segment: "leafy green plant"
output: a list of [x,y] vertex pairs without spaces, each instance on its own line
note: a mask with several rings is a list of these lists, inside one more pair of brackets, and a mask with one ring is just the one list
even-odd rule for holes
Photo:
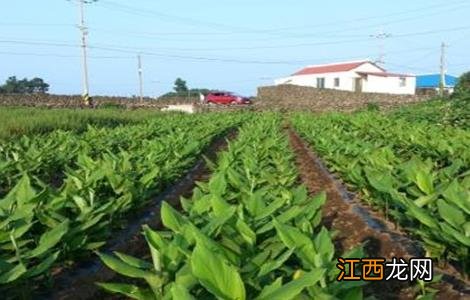
[[321,208],[327,198],[324,193],[309,198],[306,188],[296,184],[297,177],[292,153],[281,129],[279,115],[258,115],[241,128],[238,139],[230,144],[227,151],[221,153],[216,164],[212,163],[213,173],[208,182],[199,182],[190,199],[181,198],[183,211],[179,212],[165,202],[161,205],[161,218],[165,229],[158,231],[145,227],[144,232],[152,258],[150,262],[116,253],[112,255],[101,253],[100,257],[109,268],[127,277],[140,279],[141,284],[98,283],[106,290],[136,299],[270,299],[344,298],[352,293],[362,295],[361,284],[341,288],[336,280],[337,272],[334,259],[335,251],[330,232],[320,225],[321,217]]
[[88,131],[80,135],[61,132],[35,138],[24,137],[20,140],[2,144],[0,164],[3,168],[0,177],[4,194],[0,200],[0,268],[1,272],[0,283],[2,289],[20,292],[30,287],[29,278],[46,278],[51,269],[60,263],[75,261],[104,245],[112,232],[130,212],[145,205],[168,184],[176,180],[189,169],[203,149],[218,135],[235,126],[245,117],[241,115],[219,117],[214,122],[213,115],[192,116],[172,115],[134,126],[119,127],[114,129],[89,127]]
[[410,122],[398,117],[380,115],[376,113],[360,113],[353,115],[330,114],[313,118],[305,114],[300,114],[293,117],[293,122],[298,131],[306,138],[325,159],[332,170],[340,173],[351,186],[362,193],[365,200],[378,207],[384,209],[385,213],[412,233],[421,239],[429,255],[459,262],[464,273],[468,272],[470,261],[469,251],[470,243],[470,169],[470,135],[468,131],[450,127],[442,128],[430,123]]

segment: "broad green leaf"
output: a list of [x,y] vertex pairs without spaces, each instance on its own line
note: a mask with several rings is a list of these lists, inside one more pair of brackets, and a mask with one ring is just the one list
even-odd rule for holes
[[[296,206],[292,206],[289,208],[284,212],[275,218],[279,219],[277,220],[282,223],[286,223],[300,215],[303,211],[304,208],[298,205],[294,205]],[[274,227],[272,222],[270,222],[265,225],[259,229],[257,231],[258,234],[261,234],[270,230]]]
[[443,199],[439,199],[438,201],[437,199],[437,204],[439,215],[447,222],[459,230],[466,221],[466,219],[464,213],[460,210],[454,206],[448,203],[444,200]]
[[273,222],[280,240],[290,249],[295,249],[295,254],[302,259],[304,268],[312,268],[316,265],[315,261],[315,257],[317,253],[312,240],[295,227],[279,223],[276,219],[273,219]]
[[256,243],[256,233],[241,219],[237,219],[236,226],[236,227],[238,231],[242,237],[249,245],[254,246]]
[[443,231],[448,234],[454,237],[456,241],[457,241],[461,244],[466,245],[464,246],[470,247],[470,237],[468,237],[463,234],[452,227],[445,223],[440,223],[440,225]]
[[180,268],[177,272],[175,276],[175,281],[174,279],[175,284],[182,286],[188,289],[189,290],[198,283],[198,281],[194,276],[192,273],[190,264],[190,260],[187,260],[183,267]]
[[166,202],[165,201],[162,203],[161,210],[161,216],[164,226],[174,231],[175,232],[182,232],[184,227],[187,222],[183,216]]
[[288,300],[293,299],[301,293],[303,289],[314,285],[322,279],[326,271],[322,269],[317,269],[310,272],[306,273],[301,277],[281,286],[276,289],[271,289],[270,292],[265,293],[254,299],[259,300]]
[[30,181],[30,180],[27,174],[24,174],[22,178],[18,183],[13,190],[14,190],[16,198],[18,202],[21,205],[26,203],[35,197],[36,193],[32,187]]
[[89,209],[88,204],[84,198],[76,195],[75,194],[72,198],[75,203],[79,209],[80,209],[81,213],[85,213],[89,211],[90,207]]
[[129,284],[117,283],[96,283],[97,285],[106,290],[113,293],[121,294],[128,297],[132,299],[143,300],[157,300],[150,289],[144,289],[134,285]]
[[195,299],[189,292],[185,287],[177,284],[174,284],[171,289],[171,292],[173,299],[178,300],[195,300]]
[[0,209],[6,211],[10,210],[11,206],[15,203],[18,203],[19,207],[33,199],[35,197],[36,193],[31,186],[30,180],[28,175],[24,174],[22,177],[9,193],[8,193],[6,197],[0,201]]
[[154,273],[147,271],[137,267],[131,265],[127,263],[122,260],[106,254],[97,252],[98,256],[99,256],[103,263],[116,272],[125,276],[136,278],[146,278],[151,276],[155,276]]
[[470,221],[467,222],[462,226],[464,230],[465,234],[465,236],[470,238]]
[[[30,220],[33,218],[34,214],[34,210],[36,206],[36,204],[25,204],[20,207],[17,207],[12,213],[12,214],[7,217],[4,221],[0,222],[0,229],[13,222],[21,219]],[[30,222],[32,221],[27,221]]]
[[329,233],[327,229],[324,227],[322,227],[321,231],[316,235],[314,241],[317,252],[324,257],[327,261],[331,261],[332,260],[335,253],[335,248]]
[[431,195],[434,191],[433,178],[432,174],[426,172],[421,170],[419,170],[416,175],[416,183],[420,190],[427,194],[427,195]]
[[116,251],[115,250],[114,254],[124,262],[134,267],[141,269],[148,269],[152,268],[152,264],[151,264],[144,260],[127,255]]
[[386,172],[380,171],[374,169],[368,168],[365,169],[366,176],[370,184],[377,190],[384,193],[389,193],[394,190],[394,183],[391,175]]
[[210,201],[211,206],[215,216],[222,216],[226,214],[226,211],[231,209],[231,206],[220,196],[216,194],[211,194]]
[[232,218],[236,211],[236,207],[234,206],[230,206],[224,211],[212,218],[210,222],[204,227],[202,231],[209,236],[212,236],[216,230],[217,230],[225,224],[228,220]]
[[280,277],[275,280],[275,281],[268,285],[264,286],[262,291],[258,297],[259,298],[261,298],[274,292],[281,287],[282,287],[282,277]]
[[277,269],[281,267],[292,254],[295,250],[295,248],[292,248],[292,249],[285,251],[283,254],[276,258],[270,260],[263,263],[258,274],[258,277],[264,276],[272,271]]
[[164,266],[162,260],[162,251],[168,248],[168,243],[165,241],[163,239],[158,232],[152,230],[148,225],[144,225],[143,227],[146,240],[151,252],[153,266],[156,271],[160,272]]
[[7,271],[1,274],[0,275],[0,284],[4,284],[15,281],[16,280],[26,273],[27,271],[26,267],[21,263],[19,263],[19,264]]
[[412,216],[422,223],[423,224],[433,229],[437,229],[439,226],[435,218],[434,218],[430,215],[428,211],[415,205],[414,202],[410,201],[411,200],[406,200],[407,206],[407,214]]
[[460,184],[457,180],[453,180],[448,186],[442,194],[446,200],[456,205],[467,214],[470,214],[470,192],[467,190],[465,190],[464,186]]
[[215,196],[222,197],[224,194],[227,187],[227,183],[225,177],[223,173],[215,173],[217,174],[212,176],[209,182],[209,192]]
[[[295,227],[283,224],[279,222],[274,217],[273,222],[276,229],[278,235],[283,243],[290,249],[295,248],[299,249],[310,245],[313,249],[313,241],[305,235],[298,229]],[[316,253],[311,253],[314,254]]]
[[157,167],[153,166],[152,170],[141,177],[139,180],[145,187],[149,187],[154,183],[156,178],[160,175],[161,170]]
[[25,275],[25,277],[34,277],[42,274],[48,270],[50,269],[50,268],[57,259],[59,255],[59,251],[47,256],[45,259],[38,264],[29,269]]
[[279,197],[273,201],[265,208],[264,208],[262,212],[256,216],[255,220],[260,220],[265,218],[273,216],[276,211],[284,206],[286,199]]
[[433,194],[421,196],[418,199],[414,200],[414,203],[419,207],[421,207],[429,205],[435,201],[438,197],[438,195],[437,193],[433,193]]
[[262,189],[260,189],[242,198],[242,201],[244,201],[245,206],[251,216],[256,217],[257,217],[265,211],[266,204],[263,199],[264,195],[265,197],[266,191]]
[[28,257],[31,258],[37,257],[43,254],[47,251],[51,249],[61,241],[62,237],[66,234],[69,229],[69,223],[68,219],[67,221],[63,222],[54,228],[46,232],[42,235],[40,239],[37,247],[27,254]]
[[211,251],[199,241],[196,246],[191,257],[191,267],[194,275],[207,290],[217,297],[222,299],[245,300],[245,289],[244,284],[236,268],[219,255]]
[[362,288],[358,287],[360,288],[352,288],[347,291],[343,296],[343,299],[354,300],[360,300],[364,299],[363,295],[363,291]]

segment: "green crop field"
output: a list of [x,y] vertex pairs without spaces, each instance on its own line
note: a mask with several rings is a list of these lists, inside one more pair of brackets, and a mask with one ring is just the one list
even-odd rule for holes
[[385,210],[390,217],[422,240],[429,255],[448,258],[460,261],[465,269],[469,268],[470,230],[470,203],[469,199],[470,181],[470,132],[456,128],[442,128],[435,125],[412,122],[398,118],[394,119],[372,113],[362,113],[354,116],[330,115],[315,117],[303,114],[294,116],[293,122],[298,130],[328,163],[332,171],[339,172],[344,180],[363,193],[363,199]]
[[91,111],[87,110],[61,109],[27,108],[21,107],[0,107],[0,139],[6,139],[12,137],[17,137],[22,135],[47,133],[57,129],[79,131],[85,131],[88,125],[92,125],[100,127],[113,127],[122,124],[136,123],[156,116],[159,112],[142,110],[131,111],[116,109],[102,109]]
[[[33,299],[37,291],[54,290],[56,275],[73,269],[76,263],[97,260],[117,274],[112,280],[93,282],[100,291],[135,299],[380,299],[387,291],[377,292],[373,282],[360,281],[338,282],[337,258],[359,258],[378,255],[365,251],[366,242],[359,242],[346,249],[340,245],[341,233],[323,216],[326,209],[332,210],[327,186],[312,186],[306,183],[303,175],[310,165],[300,160],[290,140],[289,130],[298,133],[308,149],[317,155],[348,190],[355,193],[364,206],[400,227],[400,233],[424,249],[426,257],[433,257],[439,266],[453,265],[454,276],[463,282],[467,281],[470,268],[470,140],[466,105],[437,101],[408,107],[384,113],[372,110],[349,114],[275,113],[271,112],[168,114],[149,111],[85,110],[0,109],[0,290],[11,299]],[[208,167],[176,206],[162,200],[155,217],[161,219],[161,227],[142,226],[142,235],[146,242],[145,255],[138,256],[116,251],[108,251],[108,242],[125,229],[130,218],[134,218],[167,188],[180,182],[199,160]],[[440,293],[439,286],[419,281],[406,287],[414,298],[431,299]],[[217,150],[216,159],[209,160],[205,154],[216,141],[224,141],[227,145]]]

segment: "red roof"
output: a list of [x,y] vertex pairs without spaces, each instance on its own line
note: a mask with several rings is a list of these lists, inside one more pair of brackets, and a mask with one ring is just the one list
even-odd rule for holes
[[350,71],[358,67],[363,64],[368,63],[372,63],[368,61],[358,61],[356,62],[352,62],[342,63],[323,65],[313,66],[307,67],[293,74],[294,75],[302,75],[315,74],[324,73],[343,72]]
[[415,77],[412,75],[395,73],[383,72],[357,72],[358,74],[365,75],[369,75],[385,77]]

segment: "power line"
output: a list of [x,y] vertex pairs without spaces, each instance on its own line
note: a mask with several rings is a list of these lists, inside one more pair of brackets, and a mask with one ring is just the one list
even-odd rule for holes
[[[260,64],[283,65],[294,65],[292,64],[298,65],[298,62],[282,61],[275,61],[253,60],[245,60],[230,58],[219,58],[199,56],[178,55],[172,54],[164,54],[152,52],[145,51],[141,51],[141,54],[151,56],[170,58],[175,58],[180,59],[201,61],[224,62],[234,63],[249,64]],[[101,50],[105,50],[124,53],[135,53],[135,51],[122,48],[112,48],[106,47],[94,46],[89,48]]]
[[75,24],[65,23],[40,23],[20,22],[0,22],[0,26],[13,26],[18,27],[16,26],[33,27],[59,27],[68,26],[73,27],[77,26]]
[[[304,43],[273,45],[257,46],[235,47],[221,47],[199,48],[160,48],[161,50],[174,51],[181,51],[185,52],[190,51],[205,51],[248,50],[276,49],[289,48],[307,47],[314,46],[321,46],[352,43],[365,42],[369,41],[373,38],[377,38],[378,35],[370,36],[362,35],[363,38],[351,39],[340,40],[334,41],[324,41],[308,43]],[[430,30],[426,31],[416,32],[401,34],[386,34],[386,38],[400,38],[417,36],[428,35],[432,35],[447,32],[460,31],[470,29],[470,26],[459,26],[461,27],[456,27],[438,30]]]
[[[300,29],[315,27],[323,27],[340,24],[340,23],[345,24],[354,23],[363,21],[367,21],[376,19],[383,20],[384,18],[402,15],[411,14],[409,13],[419,12],[427,9],[440,8],[444,6],[449,6],[455,4],[461,4],[464,6],[470,4],[466,1],[457,1],[449,2],[447,1],[443,3],[430,6],[429,5],[411,10],[409,9],[399,12],[388,14],[370,17],[366,17],[358,18],[347,20],[331,22],[321,24],[317,24],[302,26],[296,26],[264,30],[267,31],[282,31]],[[441,13],[443,10],[438,10],[440,11],[436,13]],[[383,22],[379,24],[385,25]]]
[[[470,4],[462,1],[456,1],[454,2],[423,7],[413,10],[409,10],[397,13],[364,18],[360,18],[337,22],[303,26],[301,27],[291,27],[272,29],[259,29],[257,30],[244,28],[240,33],[250,34],[271,33],[277,31],[313,27],[320,27],[330,25],[337,25],[343,23],[345,24],[353,22],[378,19],[382,19],[386,17],[408,14],[412,12],[425,10],[431,8],[439,8],[443,6],[450,6],[456,4],[461,4],[457,7],[451,7],[448,11],[455,10]],[[105,4],[132,11],[138,11],[144,14],[154,14],[160,17],[168,18],[174,21],[189,22],[193,24],[203,23],[209,26],[226,27],[234,28],[233,26],[222,24],[191,19],[167,14],[159,12],[140,9],[116,3],[109,1],[103,0],[97,3]],[[398,20],[390,22],[382,22],[376,25],[371,25],[349,28],[343,28],[340,30],[303,34],[290,34],[285,38],[300,38],[317,36],[329,36],[333,33],[349,31],[373,27],[380,25],[386,25],[411,20],[417,20],[417,15],[411,18]],[[140,34],[149,35],[193,35],[197,36],[204,35],[218,35],[227,36],[227,34],[233,34],[233,32],[202,32],[196,33],[192,31],[190,32],[145,33],[127,32],[128,35],[136,36]],[[51,24],[29,23],[10,23],[0,22],[0,24],[34,26],[69,26],[73,24]],[[98,31],[123,34],[122,30],[113,30],[94,28]],[[418,16],[428,16],[443,13],[447,11],[442,9],[432,14],[427,13]],[[267,40],[271,40],[274,38],[264,39],[256,38],[256,41]],[[351,35],[343,35],[335,37],[354,37]],[[353,35],[356,37],[360,37],[363,35]]]
[[387,65],[389,65],[393,67],[396,67],[404,69],[415,70],[421,72],[423,72],[432,73],[436,71],[429,68],[415,67],[413,67],[408,65],[398,64],[387,62]]
[[[24,56],[39,57],[43,57],[64,58],[81,58],[81,56],[77,55],[68,55],[53,53],[39,53],[33,52],[18,52],[0,51],[0,54],[16,56]],[[93,59],[130,59],[133,57],[127,56],[94,56],[88,55],[88,58]]]
[[[159,57],[166,58],[175,58],[189,60],[207,61],[222,62],[241,63],[256,64],[298,64],[306,61],[298,61],[294,62],[288,61],[277,61],[249,60],[245,60],[230,58],[220,58],[212,57],[196,56],[180,55],[176,55],[146,51],[141,51],[141,53],[146,55]],[[5,43],[27,45],[53,46],[58,47],[80,47],[79,45],[64,43],[56,43],[46,42],[30,41],[8,40],[0,40],[0,43]],[[92,49],[131,54],[135,54],[137,48],[130,48],[115,46],[95,46],[89,45],[88,48]]]
[[[192,19],[168,14],[152,10],[145,9],[141,9],[134,7],[120,4],[110,1],[102,0],[100,4],[107,6],[112,9],[119,10],[131,14],[142,16],[153,17],[157,16],[171,22],[176,22],[190,24],[201,24],[213,28],[216,26],[218,32],[213,34],[221,34],[225,35],[230,34],[234,34],[234,32],[220,32],[220,28],[228,28],[242,30],[238,33],[265,34],[271,34],[280,35],[282,31],[308,28],[313,27],[321,27],[341,24],[345,24],[376,19],[381,19],[388,17],[409,14],[414,12],[421,11],[428,9],[438,8],[459,4],[460,6],[451,8],[443,11],[442,9],[432,14],[441,14],[442,12],[454,10],[470,4],[465,1],[460,1],[448,2],[435,5],[429,5],[411,10],[407,9],[406,11],[378,16],[359,18],[341,21],[319,24],[267,29],[253,29],[243,28],[236,26]],[[416,20],[416,15],[411,18],[403,19],[386,23],[382,22],[379,24],[371,26],[377,26],[402,22],[408,20]],[[357,29],[369,28],[371,25],[326,32],[327,33],[331,33],[349,31]],[[427,13],[420,16],[427,16],[431,14]],[[292,33],[290,33],[289,37],[293,37]],[[320,32],[320,34],[325,34],[325,32]],[[311,34],[304,36],[313,36]]]
[[256,31],[254,29],[250,29],[224,24],[193,19],[192,18],[182,17],[177,15],[173,15],[153,10],[145,9],[141,9],[134,7],[117,3],[107,0],[101,0],[99,3],[104,6],[109,8],[136,15],[147,17],[151,17],[158,16],[160,20],[165,20],[172,23],[184,23],[194,25],[200,25],[205,26],[211,28],[217,27],[218,28],[228,28],[238,30]]
[[[149,50],[142,54],[153,56],[182,59],[190,60],[209,61],[240,63],[267,64],[299,64],[305,62],[305,60],[292,62],[293,61],[283,61],[275,60],[271,61],[261,60],[246,60],[234,58],[222,58],[201,56],[169,54],[160,52],[156,52],[153,50]],[[65,42],[35,41],[14,40],[6,39],[4,40],[0,40],[0,43],[47,46],[66,47],[77,47],[78,45]],[[89,45],[91,46],[88,48],[100,50],[135,54],[137,52],[145,50],[137,47],[128,47],[112,45]],[[402,34],[396,34],[391,37],[392,38],[408,37],[413,36],[434,34],[444,32],[456,31],[470,29],[470,26],[459,26],[461,27],[448,28],[440,30],[430,31],[426,31]],[[311,43],[308,44],[309,46],[330,44],[335,43],[347,43],[351,42],[355,43],[359,40],[350,40],[348,41],[343,41]],[[262,49],[266,49],[266,47],[275,49],[285,47],[300,47],[301,43],[294,45],[283,45],[260,47]],[[170,48],[169,50],[174,51],[178,50],[183,51],[198,51],[203,49],[180,49]],[[224,50],[224,48],[220,48],[220,50]],[[258,47],[252,47],[253,49]]]

